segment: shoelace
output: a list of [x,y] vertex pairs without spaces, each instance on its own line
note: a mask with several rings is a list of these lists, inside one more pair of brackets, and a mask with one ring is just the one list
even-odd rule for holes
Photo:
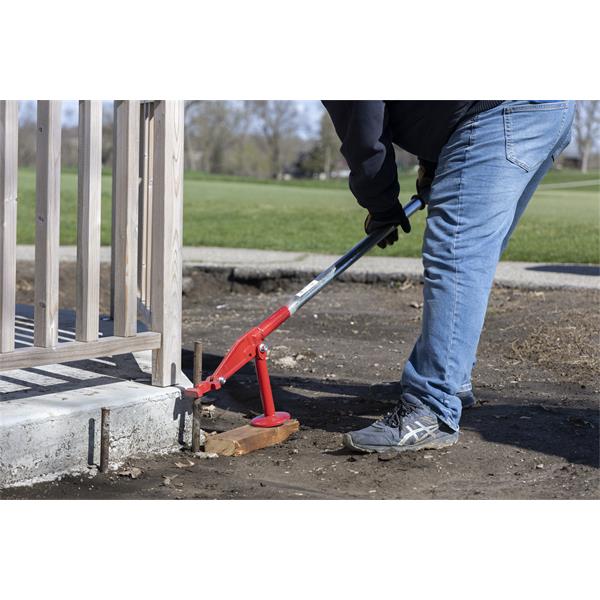
[[402,401],[400,401],[393,411],[390,412],[385,415],[382,420],[385,424],[391,427],[401,428],[402,418],[408,415],[414,411],[414,407]]

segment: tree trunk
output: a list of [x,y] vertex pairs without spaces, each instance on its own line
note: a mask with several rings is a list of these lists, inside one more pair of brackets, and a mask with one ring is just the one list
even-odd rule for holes
[[331,148],[328,146],[325,147],[324,156],[324,168],[323,168],[326,178],[329,179],[331,175],[331,164],[332,160],[331,153]]
[[583,146],[581,158],[581,171],[584,175],[588,172],[589,160],[592,146],[591,142],[587,141]]

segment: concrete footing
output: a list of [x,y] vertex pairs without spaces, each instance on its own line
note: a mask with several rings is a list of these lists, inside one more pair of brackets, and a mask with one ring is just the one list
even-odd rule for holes
[[[192,384],[182,373],[180,379],[181,387],[156,388],[150,385],[151,351],[132,354],[10,371],[0,372],[0,488],[54,479],[63,474],[93,470],[100,464],[101,422],[101,408],[110,408],[109,464],[113,467],[132,456],[177,450],[184,443],[189,443],[191,434],[191,403],[183,397],[182,390]],[[61,335],[68,339],[72,332],[61,313]],[[21,337],[24,330],[23,323],[29,316],[21,314]]]

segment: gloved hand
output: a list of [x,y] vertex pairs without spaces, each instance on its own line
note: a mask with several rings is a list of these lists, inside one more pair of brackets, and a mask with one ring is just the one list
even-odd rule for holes
[[[381,213],[369,213],[365,221],[364,226],[365,232],[369,234],[379,229],[388,227],[392,225],[400,226],[405,233],[409,233],[411,229],[410,223],[399,201],[392,210]],[[380,248],[384,248],[398,241],[398,230],[394,229],[395,230],[377,244]]]
[[437,164],[423,159],[419,159],[419,166],[417,174],[416,185],[417,194],[426,204],[429,200],[430,189],[435,175],[435,171]]

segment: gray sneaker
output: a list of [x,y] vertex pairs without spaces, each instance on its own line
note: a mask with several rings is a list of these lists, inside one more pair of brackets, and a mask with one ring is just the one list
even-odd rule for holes
[[[391,381],[371,385],[369,388],[369,396],[373,399],[377,400],[382,399],[396,399],[402,396],[402,387],[400,382],[396,381]],[[477,401],[472,390],[468,390],[457,393],[457,395],[461,401],[463,410],[471,408],[477,405]]]
[[403,397],[394,410],[366,428],[353,432],[345,434],[343,440],[345,447],[354,450],[364,452],[399,452],[414,451],[424,449],[437,449],[449,446],[457,442],[459,434],[442,423],[430,409],[416,399],[409,402]]

